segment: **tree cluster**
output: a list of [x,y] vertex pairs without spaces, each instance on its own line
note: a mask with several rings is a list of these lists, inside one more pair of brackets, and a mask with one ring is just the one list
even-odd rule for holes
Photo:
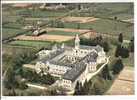
[[[47,75],[43,74],[40,74],[35,71],[24,69],[23,73],[24,71],[23,76],[23,77],[27,79],[27,80],[31,82],[43,84],[47,84],[50,85],[54,83],[55,81],[54,77],[52,76],[48,73]],[[33,77],[32,78],[32,76],[33,76]]]
[[119,56],[123,58],[125,58],[129,57],[129,52],[128,48],[124,47],[120,44],[118,44],[115,52],[115,57],[119,57]]
[[121,44],[123,41],[123,35],[124,34],[120,33],[118,39],[118,40]]
[[110,72],[108,66],[109,65],[105,65],[101,73],[101,77],[106,80],[111,80],[112,78],[110,74]]
[[[20,83],[21,77],[20,80],[17,80],[17,76],[19,75],[22,76],[23,72],[22,64],[30,62],[33,58],[34,60],[36,56],[35,56],[34,52],[30,51],[32,52],[26,51],[24,50],[23,52],[19,52],[16,54],[14,54],[14,56],[6,54],[3,55],[3,61],[10,64],[6,66],[9,68],[6,69],[4,77],[4,82],[3,80],[4,84],[4,87],[8,89],[12,89],[17,88],[26,89],[27,87],[25,83],[26,82],[21,82]],[[11,59],[8,59],[9,58]]]
[[119,57],[114,63],[112,66],[112,71],[114,75],[121,73],[120,72],[124,67],[124,66],[122,61]]
[[92,39],[89,39],[81,38],[80,44],[94,46],[98,45],[102,46],[105,52],[108,52],[110,48],[109,43],[102,38],[102,36],[98,36]]

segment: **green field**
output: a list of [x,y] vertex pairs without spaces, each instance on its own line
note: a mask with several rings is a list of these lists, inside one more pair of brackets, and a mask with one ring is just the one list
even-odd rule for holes
[[96,16],[100,18],[104,17],[107,18],[113,18],[115,16],[119,17],[117,18],[121,20],[122,20],[133,18],[134,12],[134,7],[133,3],[95,3],[93,4],[87,4],[88,10],[86,11],[83,10],[78,13],[75,13],[71,15],[74,16]]
[[43,42],[39,41],[26,41],[16,40],[18,41],[13,41],[9,43],[10,45],[23,46],[34,47],[38,48],[47,47],[51,45],[51,42],[45,42],[41,41]]
[[134,32],[134,26],[130,24],[121,22],[114,21],[114,20],[105,19],[102,19],[95,21],[91,23],[82,23],[80,24],[72,22],[65,22],[63,23],[65,28],[73,28],[77,29],[79,24],[80,29],[92,29],[98,32],[103,33],[110,33],[108,34],[112,35],[110,34],[115,35],[117,36],[119,33],[123,33],[124,37],[127,39],[129,39],[133,36]]
[[37,18],[41,17],[39,18],[51,17],[55,17],[62,16],[68,11],[63,10],[65,11],[61,10],[63,11],[60,11],[56,10],[58,11],[54,10],[49,10],[43,9],[45,10],[38,9],[38,8],[34,10],[33,9],[29,9],[25,8],[24,9],[20,9],[16,10],[15,9],[16,15],[29,15],[31,17],[37,17],[35,18],[39,17]]
[[73,36],[77,34],[81,34],[78,32],[71,32],[59,31],[51,31],[46,34],[55,35],[60,35]]
[[3,28],[9,28],[16,29],[20,29],[24,26],[23,25],[17,22],[12,22],[14,23],[10,22],[5,24],[4,23]]
[[2,28],[2,39],[6,39],[10,37],[14,36],[20,33],[21,31],[22,33],[22,30],[16,29],[6,28]]

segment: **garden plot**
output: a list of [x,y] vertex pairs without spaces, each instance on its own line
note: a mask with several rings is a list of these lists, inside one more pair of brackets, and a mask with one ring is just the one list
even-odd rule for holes
[[99,19],[100,18],[90,17],[72,17],[68,16],[70,17],[66,17],[61,20],[64,22],[70,22],[83,23],[93,22]]
[[12,7],[23,8],[29,7],[33,5],[32,4],[26,3],[16,3],[18,4],[13,4]]
[[21,35],[14,38],[16,40],[28,40],[41,41],[53,41],[60,42],[69,40],[74,38],[74,36],[68,36],[58,35],[54,35],[42,34],[44,35],[36,36],[31,36]]
[[46,30],[50,32],[51,31],[60,31],[69,32],[82,33],[89,31],[90,30],[84,29],[77,29],[65,28],[46,28]]

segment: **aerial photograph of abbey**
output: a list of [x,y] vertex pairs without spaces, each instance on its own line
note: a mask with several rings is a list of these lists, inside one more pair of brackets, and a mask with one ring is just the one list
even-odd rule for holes
[[16,3],[4,4],[3,2],[2,7],[2,96],[63,96],[94,95],[135,95],[134,64],[134,3],[41,3],[37,4],[25,3]]

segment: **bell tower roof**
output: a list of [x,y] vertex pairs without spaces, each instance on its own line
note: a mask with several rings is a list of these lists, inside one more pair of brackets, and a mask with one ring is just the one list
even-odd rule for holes
[[75,49],[79,49],[80,43],[79,44],[80,40],[78,34],[76,34],[75,39]]
[[80,41],[78,34],[76,34],[75,39],[75,41]]

